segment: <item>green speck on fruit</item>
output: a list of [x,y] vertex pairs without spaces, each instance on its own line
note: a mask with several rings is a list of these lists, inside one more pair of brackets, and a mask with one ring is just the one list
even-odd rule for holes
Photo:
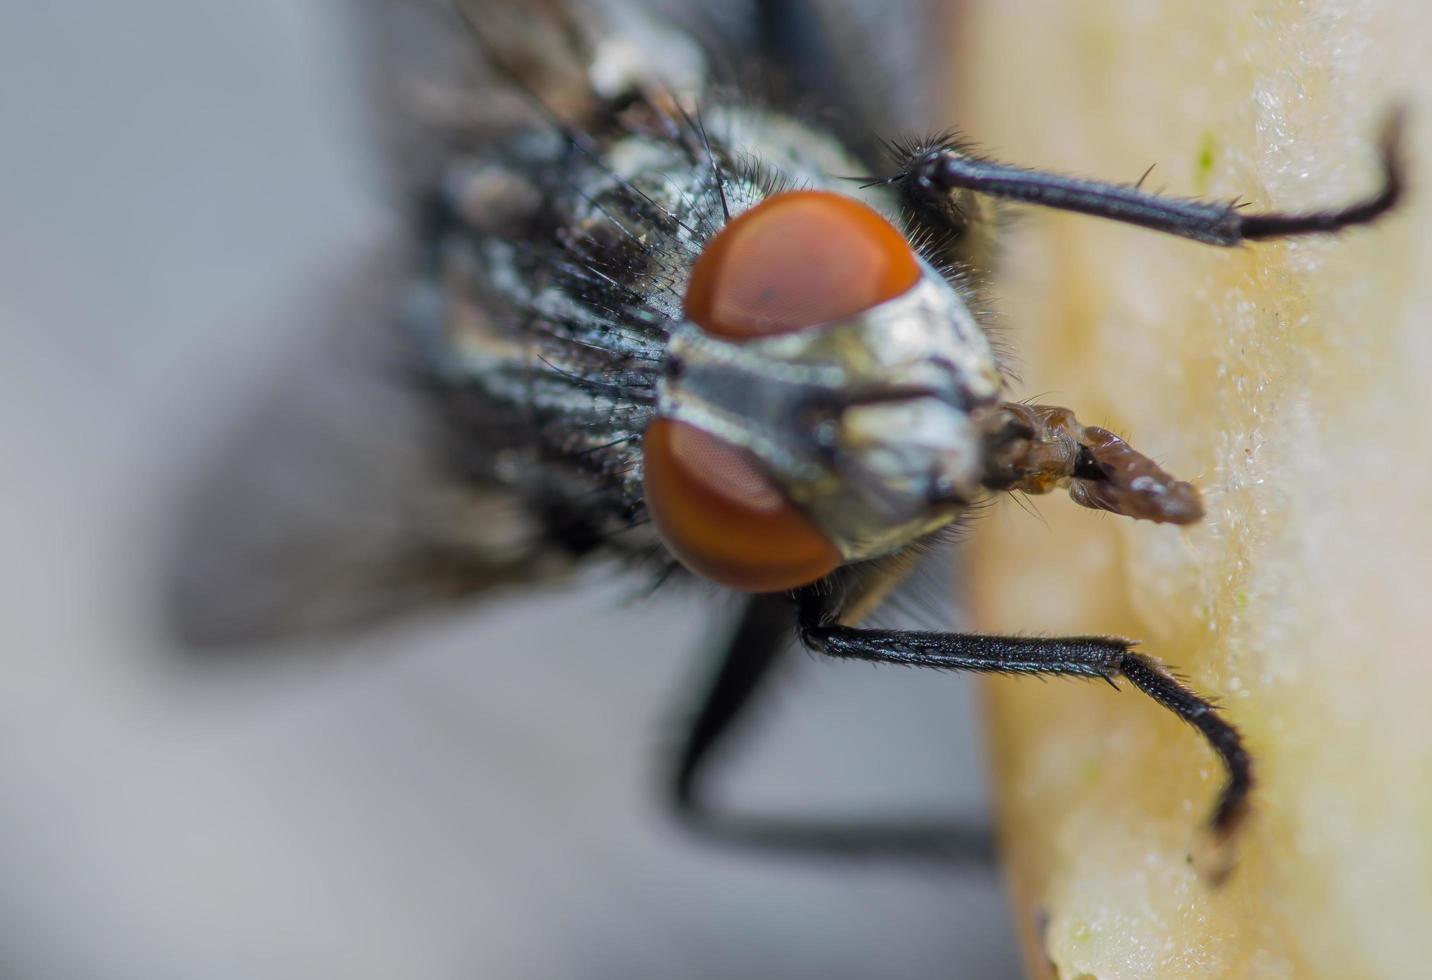
[[1206,194],[1208,189],[1216,157],[1216,138],[1212,132],[1206,132],[1201,141],[1196,159],[1194,173],[1194,181],[1195,189],[1198,194]]

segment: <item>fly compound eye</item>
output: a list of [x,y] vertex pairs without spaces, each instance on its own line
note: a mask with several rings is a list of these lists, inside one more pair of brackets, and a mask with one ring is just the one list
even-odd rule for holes
[[655,419],[649,425],[643,443],[644,490],[648,511],[671,552],[691,570],[722,585],[748,592],[771,592],[792,589],[814,582],[835,569],[843,558],[832,542],[784,495],[747,452],[689,424],[669,419]]
[[796,191],[777,194],[733,219],[709,241],[693,266],[685,298],[685,316],[709,335],[739,341],[780,334],[844,319],[899,296],[916,285],[921,269],[906,238],[875,210],[853,199],[824,191]]

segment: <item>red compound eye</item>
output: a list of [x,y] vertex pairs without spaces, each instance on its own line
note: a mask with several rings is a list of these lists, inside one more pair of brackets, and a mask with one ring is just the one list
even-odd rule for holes
[[798,588],[825,576],[841,564],[841,556],[831,541],[780,492],[749,454],[694,426],[668,419],[655,419],[649,426],[643,442],[644,490],[649,513],[672,553],[691,570],[719,584],[747,592],[770,592]]
[[896,297],[915,286],[921,271],[907,239],[876,211],[853,199],[825,191],[794,191],[775,195],[733,219],[709,241],[694,265],[685,297],[685,316],[709,334],[734,341],[790,332],[848,317]]

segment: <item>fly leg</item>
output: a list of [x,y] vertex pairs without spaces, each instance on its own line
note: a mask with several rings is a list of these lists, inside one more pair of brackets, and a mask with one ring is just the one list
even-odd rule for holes
[[[1021,675],[1058,675],[1106,680],[1113,687],[1117,678],[1124,679],[1195,728],[1219,758],[1226,772],[1226,781],[1208,820],[1214,843],[1228,856],[1227,847],[1247,811],[1247,799],[1253,783],[1251,760],[1236,728],[1222,718],[1210,701],[1186,687],[1155,660],[1132,650],[1132,640],[1099,636],[1047,638],[863,629],[838,624],[824,597],[807,590],[802,597],[798,635],[808,648],[834,658],[940,669]],[[1218,879],[1229,870],[1226,862],[1212,873]]]
[[757,595],[750,598],[734,631],[726,641],[717,670],[696,712],[690,720],[675,760],[670,789],[674,806],[683,817],[701,825],[711,820],[700,785],[714,751],[725,735],[730,732],[785,650],[794,620],[789,602],[771,595]]
[[1374,221],[1396,206],[1404,187],[1402,156],[1402,114],[1396,112],[1385,127],[1380,144],[1382,183],[1377,191],[1344,207],[1306,212],[1247,212],[1235,204],[1164,196],[1143,191],[1138,185],[1117,184],[1016,167],[974,154],[962,145],[950,143],[913,149],[901,162],[897,175],[877,182],[896,185],[909,203],[922,213],[962,212],[970,193],[1105,218],[1214,245],[1231,246],[1248,241],[1332,232]]
[[875,822],[772,819],[725,813],[712,807],[704,786],[722,744],[781,656],[789,649],[796,620],[790,599],[783,594],[751,596],[737,627],[728,640],[714,678],[690,724],[674,761],[670,783],[671,803],[685,827],[716,842],[801,854],[849,857],[874,856],[990,863],[994,854],[990,828],[943,822]]

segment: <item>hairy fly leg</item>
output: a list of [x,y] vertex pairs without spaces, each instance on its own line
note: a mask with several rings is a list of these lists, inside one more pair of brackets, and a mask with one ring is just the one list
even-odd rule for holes
[[771,670],[790,647],[797,618],[789,596],[781,593],[750,596],[740,619],[722,651],[717,670],[691,720],[674,761],[669,789],[676,813],[688,829],[714,841],[744,847],[811,855],[903,857],[978,863],[991,863],[994,853],[992,835],[987,826],[940,821],[869,821],[802,819],[774,819],[725,813],[712,806],[705,788],[722,745],[771,675]]
[[1394,208],[1404,188],[1402,153],[1403,116],[1394,112],[1384,129],[1380,143],[1382,184],[1375,193],[1341,208],[1301,212],[1245,212],[1237,204],[1158,195],[1143,191],[1140,186],[1105,182],[1014,166],[977,155],[959,144],[947,143],[930,148],[913,147],[902,157],[897,174],[879,182],[897,185],[905,199],[925,213],[939,214],[944,201],[970,193],[1100,217],[1218,246],[1232,246],[1248,241],[1333,232],[1374,221]]
[[[1210,701],[1189,689],[1152,658],[1132,650],[1133,640],[1098,636],[1051,638],[865,629],[839,624],[839,611],[831,606],[829,595],[808,589],[801,594],[799,636],[808,648],[834,658],[917,667],[1015,675],[1057,675],[1105,680],[1115,687],[1120,676],[1198,730],[1222,762],[1228,776],[1208,822],[1215,842],[1221,845],[1231,839],[1247,811],[1247,798],[1252,786],[1252,763],[1236,728],[1221,717]],[[1212,872],[1216,880],[1228,871],[1226,861]]]

